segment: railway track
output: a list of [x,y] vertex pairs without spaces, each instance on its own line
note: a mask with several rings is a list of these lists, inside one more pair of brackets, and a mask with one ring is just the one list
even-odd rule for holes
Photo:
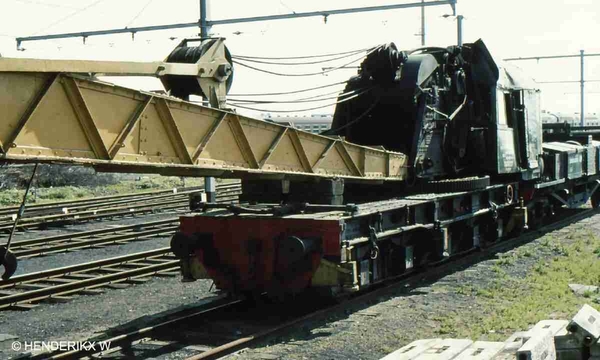
[[168,319],[163,319],[143,328],[122,331],[115,336],[101,336],[88,340],[110,342],[110,349],[102,352],[87,351],[81,349],[65,352],[47,352],[34,355],[31,359],[72,359],[92,355],[99,357],[116,355],[118,351],[128,356],[140,357],[157,356],[182,349],[193,350],[198,353],[187,360],[212,359],[219,358],[255,343],[290,330],[305,322],[317,320],[337,312],[379,299],[399,288],[411,288],[426,281],[438,279],[456,270],[473,264],[531,241],[542,234],[568,225],[599,212],[590,208],[564,214],[556,221],[518,237],[491,244],[484,249],[471,249],[455,255],[450,258],[432,264],[426,268],[417,269],[386,281],[372,291],[350,296],[340,303],[327,303],[314,307],[305,301],[280,305],[267,303],[261,304],[219,298],[215,301],[181,313],[170,315]]
[[[178,191],[165,194],[164,191],[155,193],[145,193],[140,196],[136,194],[118,195],[111,197],[106,197],[55,203],[41,204],[37,207],[28,206],[24,216],[19,220],[18,229],[39,228],[118,217],[140,215],[160,212],[180,210],[188,208],[190,194],[203,192],[203,190],[192,189],[183,191]],[[238,196],[241,191],[241,186],[238,182],[233,184],[225,184],[217,186],[217,201],[221,203],[228,203],[237,201]],[[15,216],[14,207],[0,209],[0,231],[8,231],[12,228]]]
[[[0,283],[0,309],[27,309],[33,307],[32,303],[50,299],[63,301],[68,299],[67,295],[75,293],[95,293],[94,289],[118,283],[138,283],[146,280],[140,279],[153,275],[178,275],[178,261],[172,256],[169,247],[155,250],[86,263],[13,277],[11,280]],[[172,218],[129,225],[119,226],[17,241],[13,242],[11,249],[18,258],[25,258],[94,247],[123,244],[128,242],[148,240],[172,235],[178,228],[178,218]],[[229,202],[232,196],[237,197],[237,187],[227,187],[217,195],[217,203]]]
[[121,283],[138,283],[147,281],[149,276],[157,275],[172,276],[179,274],[179,261],[172,255],[169,246],[158,249],[106,259],[16,276],[0,283],[0,309],[28,309],[34,306],[34,303],[44,300],[64,301],[69,299],[69,295],[80,293],[87,294],[96,294],[101,292],[98,288],[115,285]]
[[104,246],[113,244],[117,245],[133,241],[141,241],[163,236],[167,236],[173,234],[178,227],[178,218],[171,218],[162,220],[139,223],[132,225],[125,225],[66,234],[16,241],[12,243],[11,250],[19,259],[31,257],[47,255],[61,252],[87,248]]
[[[28,204],[25,210],[24,216],[31,216],[48,215],[98,207],[116,205],[126,203],[130,201],[135,201],[160,197],[169,197],[175,195],[202,191],[201,187],[191,187],[189,188],[175,188],[166,190],[148,191],[133,193],[121,194],[88,198],[42,203]],[[0,207],[0,219],[3,220],[15,218],[20,206],[7,206],[5,207]]]
[[[161,220],[137,223],[132,225],[113,226],[105,228],[58,235],[13,241],[11,251],[19,258],[25,258],[48,255],[68,251],[89,248],[123,244],[134,241],[142,241],[171,235],[177,230],[179,218],[176,217]],[[225,203],[236,201],[237,197],[237,189],[233,188],[229,190],[225,190],[217,196],[216,203]]]

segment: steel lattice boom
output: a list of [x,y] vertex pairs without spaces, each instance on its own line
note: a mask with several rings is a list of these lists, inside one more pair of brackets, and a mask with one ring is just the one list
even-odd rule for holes
[[92,165],[102,171],[125,172],[148,172],[184,176],[251,177],[263,178],[334,177],[362,180],[404,180],[407,169],[405,155],[349,143],[342,140],[308,133],[284,126],[242,116],[232,112],[206,107],[160,94],[138,91],[72,74],[45,72],[27,72],[11,71],[0,65],[0,155],[1,160],[17,162],[60,162]]

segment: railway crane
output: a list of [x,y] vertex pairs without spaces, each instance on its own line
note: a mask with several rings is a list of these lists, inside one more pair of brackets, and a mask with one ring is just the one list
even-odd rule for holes
[[[365,57],[356,76],[347,81],[346,91],[360,94],[337,105],[331,130],[321,134],[313,134],[290,127],[243,116],[228,108],[226,94],[233,78],[233,65],[222,39],[212,39],[194,47],[185,40],[163,62],[145,63],[75,61],[0,58],[0,161],[21,163],[56,162],[89,165],[100,171],[157,173],[167,175],[239,178],[243,181],[239,205],[196,203],[194,212],[180,217],[180,228],[171,241],[172,252],[180,259],[183,281],[211,278],[219,289],[232,293],[286,295],[314,289],[333,294],[357,291],[412,269],[431,264],[537,226],[546,217],[563,206],[578,207],[591,199],[593,207],[599,206],[599,142],[587,137],[543,143],[539,89],[523,73],[496,62],[482,41],[444,48],[430,47],[402,52],[392,43],[379,46]],[[97,74],[159,76],[168,93],[135,91],[96,79]],[[207,98],[210,107],[187,101],[191,94]],[[8,275],[17,265],[3,257]]]

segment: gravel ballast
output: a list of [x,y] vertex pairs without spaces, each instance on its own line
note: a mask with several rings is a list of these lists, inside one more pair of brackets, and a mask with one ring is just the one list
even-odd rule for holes
[[[414,340],[431,337],[453,337],[445,329],[447,319],[476,314],[486,314],[476,289],[487,289],[500,279],[499,267],[503,270],[502,279],[522,278],[530,274],[540,261],[548,261],[557,255],[556,249],[547,245],[548,236],[566,246],[571,240],[568,236],[582,228],[600,237],[600,214],[548,234],[497,258],[487,260],[429,283],[422,283],[395,290],[375,303],[346,309],[340,313],[329,313],[327,318],[302,325],[289,335],[276,338],[229,356],[232,359],[377,359]],[[0,339],[0,359],[17,355],[9,348],[13,340],[9,335],[16,336],[18,341],[80,340],[125,324],[132,325],[144,323],[154,315],[187,307],[201,302],[214,294],[209,292],[211,281],[199,281],[191,283],[181,283],[179,277],[167,278],[153,278],[146,283],[133,285],[123,289],[107,289],[103,294],[92,296],[82,295],[64,303],[43,303],[29,311],[0,311],[1,334]],[[36,271],[86,261],[167,246],[169,240],[164,238],[96,249],[92,249],[22,261],[22,271]],[[183,353],[159,356],[163,359],[176,359],[185,357]],[[487,338],[494,338],[493,329]],[[145,217],[137,221],[150,221]]]

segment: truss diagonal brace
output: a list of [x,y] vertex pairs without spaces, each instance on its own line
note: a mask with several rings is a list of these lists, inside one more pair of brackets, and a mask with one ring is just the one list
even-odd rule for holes
[[85,134],[94,153],[98,159],[109,160],[110,156],[108,150],[104,144],[97,127],[93,119],[88,107],[76,81],[72,77],[62,77],[60,78],[68,98]]

